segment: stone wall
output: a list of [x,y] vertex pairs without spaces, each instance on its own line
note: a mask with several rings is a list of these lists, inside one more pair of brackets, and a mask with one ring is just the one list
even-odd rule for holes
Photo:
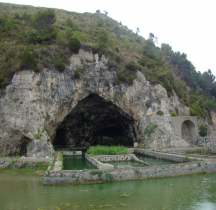
[[131,161],[136,159],[134,158],[136,158],[134,154],[129,154],[131,155],[109,155],[95,156],[95,158],[99,160],[101,162],[114,162],[127,161]]
[[101,163],[96,157],[92,157],[89,155],[85,154],[85,156],[86,160],[92,164],[92,165],[98,169],[113,169],[114,167],[113,165]]
[[135,149],[135,154],[140,154],[152,157],[157,158],[163,159],[176,162],[182,162],[195,161],[199,160],[201,161],[205,159],[206,158],[191,157],[187,157],[190,159],[186,159],[185,157],[186,155],[170,154],[168,153],[158,152],[147,150]]
[[132,168],[111,169],[99,170],[69,170],[51,171],[49,175],[48,174],[44,175],[43,180],[43,185],[66,184],[74,184],[87,183],[85,184],[97,182],[116,181],[130,180],[141,179],[155,178],[175,176],[184,175],[194,174],[199,173],[216,172],[216,161],[210,160],[209,161],[205,161],[189,163],[184,163],[172,165],[156,166],[152,167]]
[[205,149],[202,147],[190,147],[186,148],[171,148],[161,149],[157,149],[157,152],[164,152],[177,153],[181,153],[185,154],[187,151],[191,152],[195,152]]

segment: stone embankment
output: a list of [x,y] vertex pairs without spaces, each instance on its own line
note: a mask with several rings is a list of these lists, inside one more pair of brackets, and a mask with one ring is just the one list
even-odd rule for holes
[[[177,155],[171,154],[135,149],[135,153],[143,154],[147,154],[156,157],[174,161],[183,162],[187,163],[182,163],[176,164],[159,166],[145,167],[124,167],[104,169],[82,170],[54,170],[50,171],[44,175],[43,180],[43,185],[66,184],[71,184],[92,183],[112,181],[122,181],[127,180],[146,179],[153,178],[168,177],[186,175],[201,173],[207,173],[216,172],[216,159],[208,159],[202,158],[190,158],[186,160],[184,155],[175,154]],[[96,162],[100,162],[95,158],[94,158]],[[187,162],[189,161],[195,161],[193,162]]]
[[47,163],[51,161],[53,159],[51,158],[41,158],[25,157],[16,158],[14,157],[7,157],[3,158],[0,158],[0,169],[6,169],[10,167],[11,166],[13,166],[13,168],[19,169],[23,167],[24,165],[28,165],[26,166],[31,169],[35,168],[35,164],[40,162],[41,163]]
[[207,160],[209,161],[204,161],[184,163],[172,165],[159,166],[149,167],[126,168],[116,169],[92,170],[65,170],[51,171],[49,175],[45,175],[43,178],[43,185],[64,184],[69,184],[92,183],[96,182],[117,181],[132,180],[139,179],[158,178],[163,177],[167,177],[185,175],[212,172],[216,172],[216,160]]
[[138,159],[134,154],[126,155],[105,155],[92,157],[92,156],[85,154],[85,156],[86,160],[90,162],[95,168],[100,169],[113,169],[114,167],[114,166],[109,164],[105,164],[103,163],[115,162],[132,161],[138,162],[142,164],[149,165],[151,165],[143,161]]

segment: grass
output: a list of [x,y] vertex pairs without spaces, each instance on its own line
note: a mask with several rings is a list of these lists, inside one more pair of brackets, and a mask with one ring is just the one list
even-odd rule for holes
[[90,155],[118,155],[123,155],[130,154],[130,153],[127,149],[126,147],[122,146],[102,146],[96,145],[98,146],[92,146],[88,149],[86,153]]
[[185,160],[189,160],[191,159],[187,156],[185,156]]

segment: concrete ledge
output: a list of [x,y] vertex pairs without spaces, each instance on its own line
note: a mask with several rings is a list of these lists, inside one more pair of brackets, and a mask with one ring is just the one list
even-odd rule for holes
[[204,147],[188,147],[184,148],[174,148],[160,149],[155,150],[158,152],[167,152],[176,153],[180,153],[185,154],[187,150],[188,151],[193,152],[195,151],[196,152],[204,149]]
[[201,161],[205,160],[205,158],[193,157],[187,157],[190,159],[185,159],[185,157],[186,155],[175,154],[171,154],[167,153],[159,152],[152,151],[139,149],[135,149],[135,153],[138,154],[140,154],[152,157],[163,159],[176,162],[180,162],[197,161]]
[[8,157],[4,158],[0,158],[0,162],[11,162],[13,161],[26,163],[24,162],[36,162],[34,163],[39,162],[49,162],[54,158],[44,158],[28,157],[22,157],[18,158],[12,157],[11,158]]

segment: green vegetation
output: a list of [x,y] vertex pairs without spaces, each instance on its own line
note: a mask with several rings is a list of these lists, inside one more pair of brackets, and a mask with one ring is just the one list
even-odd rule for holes
[[157,111],[157,115],[161,115],[160,116],[164,115],[163,111],[159,110]]
[[105,175],[106,177],[107,182],[108,181],[112,181],[113,179],[113,175],[112,174],[107,172]]
[[148,124],[144,131],[144,135],[145,133],[149,138],[150,136],[158,126],[157,124],[153,123],[150,122],[149,125]]
[[76,38],[71,37],[69,41],[69,47],[71,51],[72,52],[76,54],[77,54],[81,46],[81,45],[80,41]]
[[47,169],[49,164],[48,162],[44,163],[45,162],[39,162],[34,164],[35,166],[34,168],[30,168],[28,164],[29,163],[25,163],[22,168],[19,169],[13,168],[13,166],[15,162],[16,161],[13,161],[11,166],[9,168],[5,169],[0,169],[0,173],[7,173],[12,174],[21,173],[34,174],[43,175],[44,173]]
[[102,146],[96,145],[98,146],[90,146],[86,153],[90,155],[94,155],[92,156],[99,155],[123,155],[130,154],[130,153],[127,149],[126,147],[122,146]]
[[177,114],[173,112],[170,113],[172,117],[177,117]]
[[199,127],[199,135],[202,137],[206,137],[207,135],[207,131],[209,126],[205,124],[201,124]]
[[59,158],[59,160],[63,163],[61,165],[61,169],[64,170],[63,159],[63,153],[62,153]]
[[147,100],[146,103],[147,109],[152,106],[151,103],[152,105],[152,101],[151,100]]
[[130,197],[131,195],[132,194],[127,194],[125,193],[120,196],[122,197]]
[[74,79],[80,79],[80,74],[82,74],[85,70],[85,68],[78,68],[80,69],[76,69],[74,72]]
[[[212,123],[211,115],[211,111],[216,109],[215,96],[216,98],[216,85],[215,78],[210,69],[203,73],[197,72],[194,66],[187,58],[186,53],[174,52],[169,44],[162,43],[161,47],[156,46],[157,39],[152,32],[147,39],[138,35],[139,29],[135,34],[125,26],[106,16],[102,19],[99,11],[93,14],[89,13],[78,13],[55,9],[50,9],[10,4],[4,3],[0,3],[0,87],[2,95],[5,88],[10,82],[15,72],[26,69],[40,72],[47,68],[51,70],[57,69],[58,71],[63,72],[69,63],[69,59],[72,54],[77,54],[80,48],[98,54],[100,59],[103,53],[108,59],[107,65],[110,71],[116,71],[115,84],[125,83],[132,86],[134,80],[137,78],[136,74],[137,70],[143,73],[148,81],[153,85],[160,84],[166,89],[169,97],[173,96],[173,91],[175,91],[183,105],[191,107],[190,114],[199,118],[205,118]],[[81,72],[78,71],[74,72],[74,79],[81,79]],[[151,103],[145,106],[150,107]],[[178,75],[178,80],[174,79]]]
[[14,158],[20,158],[20,155],[18,155]]
[[40,86],[42,82],[43,81],[38,80],[36,84],[38,86]]
[[185,160],[189,160],[191,159],[187,156],[185,156]]
[[93,175],[98,175],[98,178],[101,178],[102,174],[102,171],[91,171],[90,174]]
[[64,61],[65,60],[59,59],[55,59],[55,64],[57,68],[60,72],[63,72],[64,71],[66,67]]
[[40,132],[39,134],[38,132],[35,136],[35,139],[39,140],[41,136]]

